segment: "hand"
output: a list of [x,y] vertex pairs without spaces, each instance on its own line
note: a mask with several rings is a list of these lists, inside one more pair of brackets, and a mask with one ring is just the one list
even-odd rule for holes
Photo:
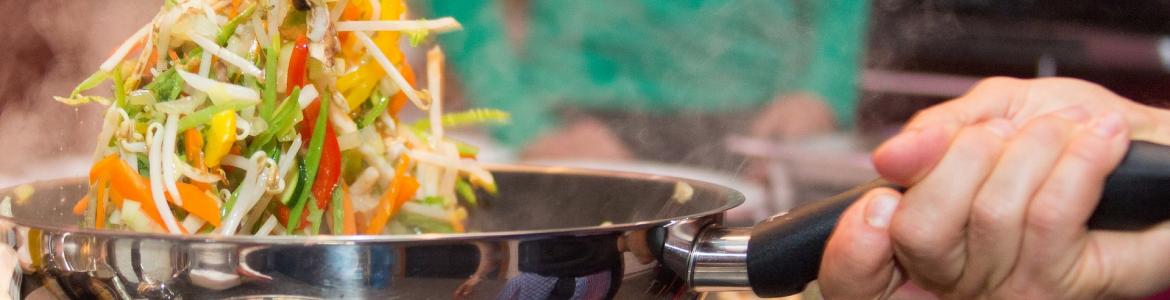
[[[885,179],[905,185],[915,178],[923,176],[940,159],[949,141],[960,128],[993,119],[1005,119],[1018,127],[1045,114],[1070,107],[1079,106],[1090,112],[1115,111],[1121,113],[1129,127],[1129,134],[1132,139],[1149,141],[1164,144],[1170,144],[1170,112],[1145,106],[1121,97],[1098,85],[1077,79],[1057,78],[1026,80],[1002,77],[984,79],[961,97],[921,111],[904,126],[903,133],[895,139],[918,131],[927,142],[922,144],[898,143],[887,142],[874,153],[874,164]],[[933,132],[920,132],[933,127]]]
[[1068,79],[1024,81],[995,79],[985,82],[963,98],[920,113],[904,133],[884,144],[875,154],[875,165],[887,178],[912,187],[904,195],[888,189],[873,190],[845,212],[827,246],[820,276],[822,290],[829,299],[882,299],[908,279],[944,298],[990,298],[1063,299],[1142,296],[1164,289],[1170,282],[1170,256],[1164,250],[1170,247],[1170,224],[1138,232],[1088,231],[1084,225],[1099,197],[1104,178],[1118,163],[1131,136],[1165,142],[1166,112],[1134,104],[1094,85]]
[[617,136],[601,121],[586,117],[571,122],[562,127],[541,136],[525,147],[521,154],[523,159],[591,159],[614,160],[628,160],[634,157]]
[[467,280],[458,287],[454,292],[454,298],[469,298],[474,291],[476,286],[482,281],[481,277],[477,275],[473,275]]
[[835,118],[831,108],[821,99],[815,95],[803,93],[782,95],[765,107],[753,120],[751,132],[754,137],[765,138],[797,139],[832,132],[836,126]]

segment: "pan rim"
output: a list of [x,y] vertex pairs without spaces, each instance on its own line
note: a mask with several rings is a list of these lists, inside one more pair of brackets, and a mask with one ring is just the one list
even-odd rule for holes
[[[183,235],[164,233],[151,233],[116,230],[102,230],[72,226],[47,226],[14,217],[0,216],[0,223],[11,223],[20,227],[37,229],[48,232],[66,232],[71,234],[118,239],[139,239],[162,240],[185,243],[220,243],[243,244],[284,245],[322,245],[388,243],[439,242],[475,240],[518,239],[547,237],[552,236],[582,236],[631,231],[666,225],[685,220],[706,217],[722,213],[744,203],[744,194],[731,188],[710,182],[664,175],[582,168],[555,167],[520,164],[483,164],[491,172],[516,172],[615,177],[636,180],[663,182],[684,182],[696,188],[720,191],[729,195],[721,206],[705,211],[683,215],[614,224],[528,230],[515,230],[484,232],[405,235],[321,235],[313,236]],[[30,182],[25,184],[49,184],[53,182],[78,180],[82,177],[68,177]],[[15,186],[0,188],[6,192]]]

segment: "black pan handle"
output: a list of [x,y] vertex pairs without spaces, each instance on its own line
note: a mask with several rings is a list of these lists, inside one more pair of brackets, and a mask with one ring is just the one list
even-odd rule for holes
[[[798,208],[786,214],[778,215],[755,226],[749,241],[747,257],[748,278],[754,292],[761,297],[777,297],[800,293],[808,283],[816,279],[827,239],[844,210],[870,189],[882,186],[900,188],[879,179],[837,195]],[[1121,163],[1107,179],[1101,200],[1088,223],[1089,227],[1094,229],[1127,230],[1143,229],[1170,219],[1170,146],[1136,141],[1131,143],[1129,150]]]

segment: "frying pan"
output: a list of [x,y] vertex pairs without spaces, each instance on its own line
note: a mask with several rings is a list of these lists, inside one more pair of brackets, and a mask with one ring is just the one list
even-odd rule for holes
[[[470,294],[457,296],[478,299],[663,299],[696,298],[707,292],[752,289],[758,296],[771,297],[799,293],[817,274],[825,242],[842,211],[867,189],[890,185],[879,180],[770,218],[751,228],[728,228],[721,225],[721,213],[743,202],[742,193],[706,182],[662,176],[549,167],[493,166],[500,189],[499,196],[479,195],[485,201],[470,211],[468,233],[370,236],[185,236],[85,229],[70,211],[71,205],[87,191],[82,178],[31,183],[37,190],[29,200],[13,202],[13,217],[0,217],[0,240],[20,252],[22,296],[36,290],[74,299],[174,299],[312,299],[316,298],[447,299],[462,285]],[[1134,141],[1121,165],[1109,176],[1102,200],[1087,226],[1099,229],[1136,230],[1170,219],[1170,147]],[[11,189],[3,189],[0,196],[13,194]]]

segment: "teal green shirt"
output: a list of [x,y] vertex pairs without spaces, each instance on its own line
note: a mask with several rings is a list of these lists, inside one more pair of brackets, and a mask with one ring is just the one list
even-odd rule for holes
[[414,5],[424,17],[453,16],[463,24],[464,31],[444,34],[439,39],[474,106],[501,108],[513,113],[513,122],[494,132],[505,144],[520,145],[556,124],[555,108],[563,107],[638,110],[655,113],[686,111],[721,112],[751,110],[786,92],[803,91],[819,95],[833,107],[840,123],[848,127],[853,119],[868,1],[848,0],[751,0],[741,1],[695,0],[528,0],[527,33],[523,47],[512,46],[505,35],[501,1],[475,0],[432,0]]

